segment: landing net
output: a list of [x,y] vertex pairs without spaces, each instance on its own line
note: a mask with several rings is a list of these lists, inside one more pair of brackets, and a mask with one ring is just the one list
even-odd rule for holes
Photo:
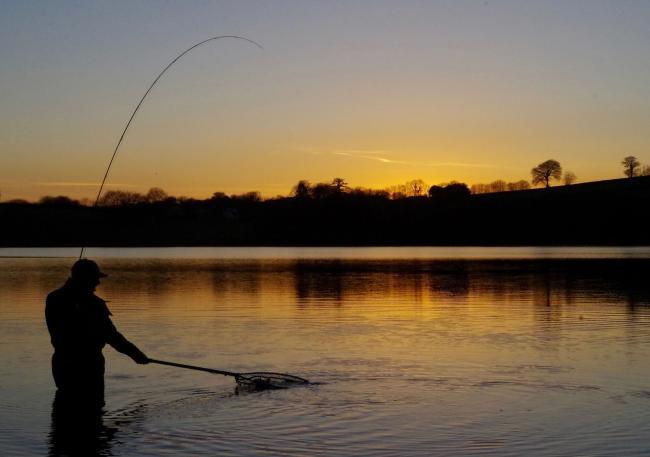
[[235,376],[235,380],[240,387],[253,390],[282,389],[300,385],[306,385],[311,383],[307,380],[300,377],[288,374],[271,372],[251,372],[247,373],[240,373]]

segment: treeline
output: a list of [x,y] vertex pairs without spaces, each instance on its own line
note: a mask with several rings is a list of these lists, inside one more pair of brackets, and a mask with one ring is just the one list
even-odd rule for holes
[[471,187],[471,193],[475,194],[490,193],[510,191],[514,191],[527,190],[531,188],[530,182],[523,180],[512,182],[507,182],[503,180],[496,180],[488,184],[473,184]]
[[[369,198],[374,199],[397,200],[415,197],[433,197],[439,200],[449,197],[453,199],[470,195],[471,191],[464,183],[453,182],[446,184],[429,186],[421,180],[413,180],[406,183],[383,190],[378,190],[360,187],[350,188],[345,180],[341,178],[334,178],[332,182],[311,184],[308,180],[300,180],[291,190],[288,196],[279,196],[267,199],[263,199],[259,191],[254,191],[229,195],[223,192],[216,192],[209,198],[204,200],[191,198],[182,196],[178,197],[170,195],[159,187],[150,188],[146,193],[120,190],[111,190],[104,193],[97,202],[97,206],[104,207],[139,206],[148,205],[172,205],[202,202],[258,202],[293,198],[301,200],[320,200],[338,198]],[[58,206],[95,206],[89,199],[75,200],[69,196],[43,196],[35,203],[31,203],[25,200],[9,200],[6,204]]]
[[[85,206],[66,197],[46,197],[39,204],[0,203],[0,246],[270,246],[391,245],[580,245],[591,244],[650,245],[650,233],[643,222],[643,209],[650,206],[650,177],[634,177],[634,179],[621,179],[529,190],[472,195],[466,184],[456,183],[429,187],[424,193],[420,185],[413,188],[378,191],[348,187],[344,180],[313,184],[303,181],[294,186],[290,196],[262,199],[256,191],[233,196],[218,192],[204,200],[169,196],[163,191],[153,189],[143,195],[122,191],[110,191],[103,196],[98,207]],[[417,191],[418,196],[404,196]]]
[[[472,184],[470,188],[464,183],[454,181],[438,185],[431,186],[421,179],[410,180],[403,184],[392,186],[382,190],[377,190],[359,187],[351,188],[344,178],[335,178],[330,182],[326,182],[313,184],[306,180],[301,180],[292,188],[289,196],[304,199],[325,199],[345,195],[356,197],[367,197],[397,200],[406,198],[427,196],[437,200],[456,199],[472,194],[499,193],[509,191],[522,191],[531,189],[534,185],[543,185],[548,188],[553,180],[562,181],[564,185],[573,185],[577,180],[576,174],[570,171],[563,171],[560,163],[552,158],[531,169],[531,183],[525,180],[509,182],[499,179],[487,184]],[[144,194],[132,191],[114,190],[105,192],[97,202],[97,206],[103,207],[166,203],[173,204],[196,200],[185,196],[178,197],[170,196],[160,187],[152,187]],[[631,178],[650,175],[650,165],[642,165],[635,156],[627,156],[621,162],[625,176]],[[45,205],[72,206],[77,205],[94,206],[90,199],[75,200],[63,195],[58,196],[45,196],[39,199],[38,204]],[[263,200],[261,194],[255,190],[241,194],[228,195],[222,192],[215,192],[209,200],[238,200],[259,202]],[[13,204],[29,204],[27,200],[17,199],[6,202]],[[278,196],[273,199],[281,199],[285,196]]]

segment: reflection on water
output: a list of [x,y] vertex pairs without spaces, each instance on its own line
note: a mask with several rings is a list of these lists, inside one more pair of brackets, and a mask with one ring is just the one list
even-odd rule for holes
[[104,413],[102,409],[68,402],[56,394],[52,406],[51,425],[48,444],[49,450],[48,455],[52,457],[75,456],[83,457],[92,456],[112,456],[111,443],[118,428],[109,427],[104,424]]
[[53,388],[49,370],[50,347],[43,319],[43,297],[66,278],[71,259],[0,259],[0,454],[5,455],[86,455],[329,455],[333,456],[526,455],[649,455],[650,406],[650,298],[650,259],[635,255],[618,258],[522,259],[329,257],[253,258],[244,258],[138,258],[133,256],[98,259],[109,275],[97,293],[108,300],[117,326],[152,357],[235,371],[267,370],[293,373],[323,383],[312,387],[235,395],[235,383],[229,378],[160,366],[138,366],[107,348],[106,412],[89,417],[51,406]]

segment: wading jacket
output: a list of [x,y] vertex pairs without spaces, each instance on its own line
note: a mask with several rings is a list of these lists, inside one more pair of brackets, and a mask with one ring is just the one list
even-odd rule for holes
[[102,349],[107,343],[120,352],[135,358],[141,353],[138,348],[119,333],[110,318],[111,314],[104,300],[91,293],[82,293],[68,280],[64,286],[52,292],[47,296],[45,313],[47,325],[57,358],[73,362],[83,363],[93,359],[102,359]]

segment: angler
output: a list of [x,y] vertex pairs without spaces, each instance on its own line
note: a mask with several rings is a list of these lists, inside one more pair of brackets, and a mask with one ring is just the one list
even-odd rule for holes
[[86,259],[80,259],[72,267],[70,277],[62,287],[52,292],[47,296],[45,313],[47,325],[55,352],[52,358],[52,371],[57,390],[57,398],[78,403],[84,406],[99,407],[104,406],[104,378],[105,362],[102,352],[103,347],[107,344],[132,358],[137,364],[147,364],[149,360],[146,355],[119,333],[110,318],[111,314],[104,300],[93,294],[101,279],[106,276],[94,261]]

